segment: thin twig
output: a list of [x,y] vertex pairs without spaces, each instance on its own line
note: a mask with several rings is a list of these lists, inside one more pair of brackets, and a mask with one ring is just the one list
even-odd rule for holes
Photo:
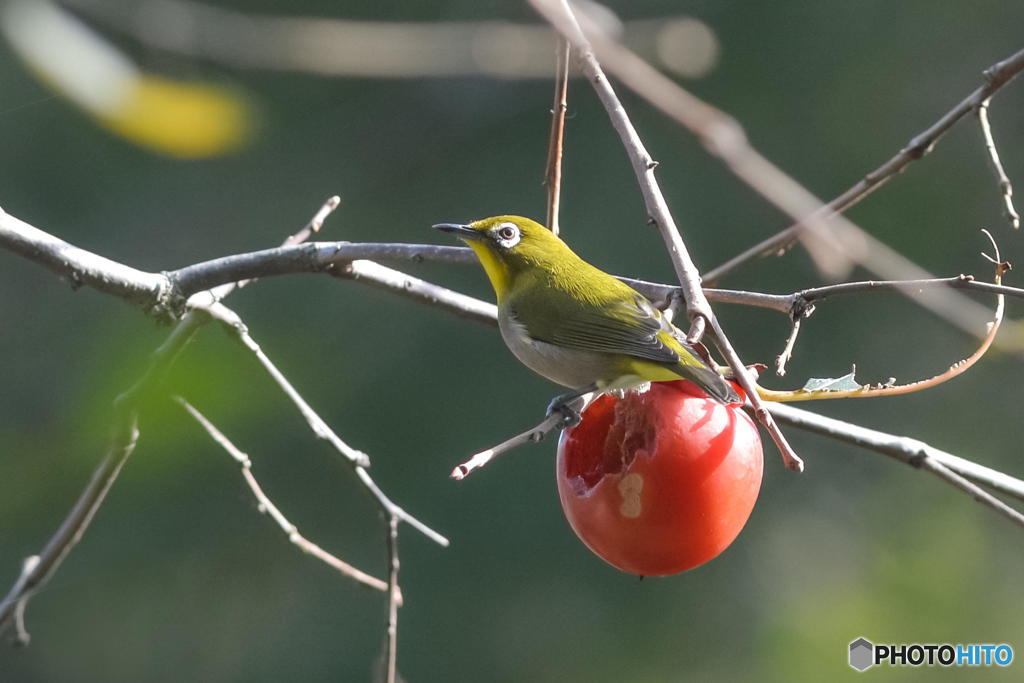
[[786,373],[786,365],[792,356],[797,337],[798,337],[802,319],[798,317],[793,320],[791,332],[788,338],[783,351],[776,358],[775,364],[776,368],[776,374],[783,377]]
[[[1024,298],[1024,289],[975,280],[973,275],[961,275],[944,278],[857,281],[804,289],[788,294],[776,294],[739,290],[704,288],[704,292],[710,302],[763,308],[775,311],[790,317],[808,314],[814,307],[814,303],[834,296],[872,292],[897,291],[913,297],[920,294],[922,290],[932,288],[947,288]],[[646,296],[662,308],[681,291],[677,286],[618,276],[621,280]]]
[[236,339],[252,353],[282,391],[297,408],[316,437],[328,443],[349,464],[364,467],[369,466],[369,458],[365,453],[353,448],[343,441],[309,405],[284,375],[265,354],[248,332],[247,327],[235,312],[222,304],[217,304],[206,309],[216,319],[225,325],[225,329],[232,331]]
[[1024,514],[1023,514],[978,486],[943,465],[928,458],[924,458],[919,466],[924,469],[931,472],[948,483],[972,497],[976,501],[987,506],[1006,517],[1018,526],[1024,528]]
[[[27,597],[24,597],[17,602],[14,615],[15,633],[15,645],[25,647],[31,642],[31,636],[26,627],[25,614],[28,602]],[[28,559],[38,559],[38,556],[32,556]]]
[[[811,400],[850,398],[871,398],[906,394],[937,386],[964,373],[984,356],[994,341],[1002,323],[1005,309],[1005,297],[1000,292],[997,296],[997,304],[992,322],[988,323],[986,331],[978,348],[968,357],[953,364],[943,372],[929,378],[904,384],[896,384],[894,379],[888,383],[876,386],[868,385],[852,389],[803,389],[795,391],[776,391],[758,387],[758,393],[764,400],[785,402]],[[1003,274],[1011,268],[1010,264],[1003,261],[997,244],[989,231],[981,230],[991,242],[996,255],[992,257],[983,253],[981,254],[995,266],[994,281],[996,286],[1000,285]],[[794,317],[795,322],[799,323],[799,318]]]
[[688,319],[692,321],[698,317],[710,317],[712,312],[700,286],[699,272],[690,256],[654,175],[657,164],[648,152],[604,73],[566,0],[550,3],[531,0],[535,6],[572,45],[579,55],[583,72],[592,85],[625,149],[642,193],[649,220],[657,227],[664,241],[687,306]]
[[532,4],[570,41],[580,54],[584,73],[593,86],[625,148],[641,190],[650,220],[654,222],[664,240],[686,301],[688,318],[692,325],[687,338],[697,342],[702,323],[692,324],[703,317],[715,333],[716,342],[737,379],[746,391],[759,420],[779,448],[786,466],[795,471],[802,471],[802,462],[763,407],[755,390],[756,383],[732,346],[714,315],[701,287],[699,272],[691,259],[654,174],[657,163],[651,158],[602,69],[567,0],[531,0]]
[[341,200],[339,196],[335,195],[328,198],[318,211],[313,215],[308,223],[301,230],[287,238],[283,244],[286,246],[300,244],[309,240],[313,235],[318,234],[327,218],[340,206]]
[[568,42],[559,36],[556,47],[556,67],[554,93],[551,115],[552,117],[549,138],[546,168],[547,202],[547,226],[557,236],[560,231],[559,216],[565,122],[567,107],[567,96],[570,50]]
[[330,444],[342,457],[344,462],[350,466],[386,516],[395,516],[443,547],[449,546],[449,540],[420,521],[395,503],[383,492],[366,471],[369,461],[368,456],[345,443],[305,400],[265,353],[249,333],[248,329],[237,313],[222,304],[214,304],[206,309],[208,313],[223,324],[224,328],[244,347],[249,350],[278,386],[298,409],[316,436]]
[[365,283],[377,288],[392,292],[415,301],[442,308],[464,318],[489,324],[496,320],[497,309],[495,305],[438,285],[426,281],[403,272],[379,264],[373,261],[360,259],[340,266],[332,272],[338,277]]
[[[823,271],[835,277],[845,273],[855,262],[886,279],[933,277],[922,268],[860,228],[842,215],[829,212],[822,213],[823,205],[819,199],[762,155],[749,143],[742,128],[736,120],[696,97],[622,45],[607,38],[599,31],[591,31],[588,35],[601,59],[627,86],[696,135],[711,154],[719,157],[730,171],[769,202],[806,226],[798,235]],[[948,290],[934,289],[913,300],[971,334],[989,316],[986,310],[968,298]],[[580,26],[566,18],[567,0],[531,0],[532,4],[576,44]],[[688,308],[693,319],[693,303],[687,290]],[[601,80],[591,82],[601,91],[604,77],[601,73]],[[585,72],[588,56],[593,60],[593,53],[583,53]]]
[[[571,12],[567,0],[531,0],[532,4],[560,31],[578,45],[583,41],[589,52],[584,54],[584,69],[586,73],[587,55],[592,59],[595,52],[605,67],[626,85],[680,123],[698,137],[710,153],[720,158],[729,170],[776,207],[797,219],[804,218],[822,205],[819,200],[762,156],[750,145],[742,128],[736,120],[691,94],[624,46],[607,38],[602,30],[590,26],[588,31],[576,33],[580,26],[565,18],[567,12]],[[849,269],[851,259],[857,260],[856,250],[864,246],[831,234],[824,219],[809,223],[811,229],[805,237],[806,246],[822,270],[832,276],[839,276]]]
[[[115,399],[114,435],[108,451],[63,522],[38,555],[38,560],[27,575],[22,575],[0,604],[0,633],[8,626],[13,617],[23,633],[24,611],[28,600],[51,578],[83,536],[137,442],[139,404],[163,379],[185,347],[209,317],[193,310],[182,318],[161,346],[155,350],[147,370],[138,382]],[[130,300],[146,291],[156,294],[152,306],[170,295],[164,284],[153,284],[147,274],[76,248],[13,217],[0,210],[0,245],[27,244],[30,248],[23,254],[82,285],[86,278],[97,290],[119,295]],[[223,284],[207,294],[213,300],[223,298],[235,288],[234,284]]]
[[13,616],[15,632],[15,643],[20,646],[27,646],[31,639],[25,623],[25,610],[31,593],[28,592],[27,585],[35,573],[41,558],[37,555],[30,555],[23,560],[22,569],[18,579],[10,591],[10,595],[21,596],[17,600]]
[[947,278],[920,279],[888,281],[858,281],[805,289],[791,295],[793,303],[796,307],[812,305],[834,296],[883,291],[898,291],[914,294],[931,287],[947,287],[985,293],[1024,298],[1024,289],[975,280],[972,275],[960,275]]
[[964,480],[976,482],[1013,496],[1024,502],[1024,481],[945,452],[916,439],[889,434],[782,404],[770,404],[768,408],[780,422],[838,440],[860,446],[896,459],[917,468],[924,468],[972,496],[976,500],[998,512],[1020,526],[1024,526],[1024,515],[1010,507],[990,494]]
[[807,224],[830,214],[845,211],[880,187],[914,161],[922,158],[930,152],[941,137],[962,118],[988,100],[1024,68],[1024,48],[1009,57],[993,65],[984,71],[985,83],[973,92],[928,128],[914,136],[898,153],[820,209],[819,215],[809,217],[760,242],[705,273],[704,277],[707,282],[716,282],[724,276],[752,259],[779,251],[790,245]]
[[782,457],[784,466],[794,472],[802,472],[804,468],[804,463],[791,446],[785,436],[775,423],[770,412],[766,409],[757,392],[757,383],[749,369],[743,364],[731,343],[722,330],[717,318],[711,318],[710,323],[718,347],[722,352],[730,368],[745,391],[756,418],[769,434],[773,440]]
[[969,356],[951,365],[944,371],[929,378],[897,385],[894,380],[881,385],[866,385],[851,389],[801,389],[794,391],[773,390],[758,386],[757,391],[760,397],[766,401],[779,402],[786,402],[864,398],[874,398],[907,394],[935,387],[963,374],[983,357],[993,343],[1002,322],[1005,305],[1003,295],[998,295],[994,320],[990,323],[979,347]]
[[977,107],[976,113],[983,136],[990,161],[997,177],[998,184],[1002,193],[1005,214],[1014,230],[1020,228],[1020,216],[1017,212],[1013,203],[1013,186],[1002,164],[994,139],[988,117],[988,110],[991,96],[980,103]]
[[451,471],[450,477],[456,480],[462,480],[475,470],[485,466],[494,459],[520,446],[541,441],[551,432],[559,429],[564,423],[565,417],[559,413],[554,413],[530,429],[510,438],[495,446],[474,454],[471,458],[457,466]]
[[290,522],[266,494],[251,471],[252,462],[248,455],[240,450],[214,425],[199,411],[182,397],[177,396],[173,398],[196,420],[215,442],[225,450],[240,466],[243,478],[258,503],[258,511],[271,517],[288,539],[293,544],[303,552],[312,556],[338,571],[343,575],[375,590],[388,591],[387,583],[358,569],[305,538],[296,526]]
[[81,539],[116,479],[122,467],[135,448],[138,437],[138,415],[139,405],[149,392],[160,383],[170,367],[201,325],[198,316],[189,315],[179,324],[167,339],[154,353],[147,371],[139,381],[115,400],[114,433],[106,455],[93,474],[89,482],[57,530],[38,554],[38,559],[27,574],[23,574],[0,603],[0,633],[9,626],[13,617],[23,621],[23,611],[28,600],[47,583]]
[[[313,235],[318,234],[327,218],[340,206],[341,200],[339,196],[335,195],[328,198],[304,227],[284,240],[281,247],[291,247],[306,243]],[[212,289],[216,301],[220,300],[236,289],[243,288],[256,281],[256,277],[234,281],[228,281]]]
[[386,675],[385,679],[387,683],[396,683],[397,677],[397,645],[398,611],[401,604],[401,593],[398,577],[400,566],[398,547],[398,530],[399,518],[395,515],[389,515],[388,520],[387,549],[389,570],[387,587],[389,596],[386,632]]

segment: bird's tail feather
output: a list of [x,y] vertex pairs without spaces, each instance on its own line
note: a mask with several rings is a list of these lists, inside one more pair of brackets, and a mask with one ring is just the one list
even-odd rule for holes
[[723,404],[741,403],[741,399],[731,384],[719,373],[709,368],[701,366],[681,364],[672,369],[682,377],[695,383],[711,397]]

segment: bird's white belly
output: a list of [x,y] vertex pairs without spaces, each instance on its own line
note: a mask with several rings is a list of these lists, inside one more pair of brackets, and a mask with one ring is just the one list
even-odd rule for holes
[[596,382],[603,389],[631,388],[645,381],[640,377],[620,377],[615,374],[613,358],[608,354],[563,347],[530,338],[524,325],[507,315],[499,315],[499,329],[507,346],[518,359],[531,370],[555,383],[574,389],[580,389]]

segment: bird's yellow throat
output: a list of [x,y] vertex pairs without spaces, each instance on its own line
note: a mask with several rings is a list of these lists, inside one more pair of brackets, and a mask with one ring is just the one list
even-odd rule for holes
[[507,265],[501,261],[487,245],[476,241],[466,241],[476,254],[494,288],[499,304],[511,286],[511,277]]

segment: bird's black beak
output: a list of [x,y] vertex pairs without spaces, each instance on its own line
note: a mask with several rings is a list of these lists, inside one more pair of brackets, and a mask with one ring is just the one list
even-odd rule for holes
[[432,226],[433,228],[444,232],[453,234],[461,238],[468,239],[478,239],[481,237],[480,233],[469,225],[450,223],[440,223]]

